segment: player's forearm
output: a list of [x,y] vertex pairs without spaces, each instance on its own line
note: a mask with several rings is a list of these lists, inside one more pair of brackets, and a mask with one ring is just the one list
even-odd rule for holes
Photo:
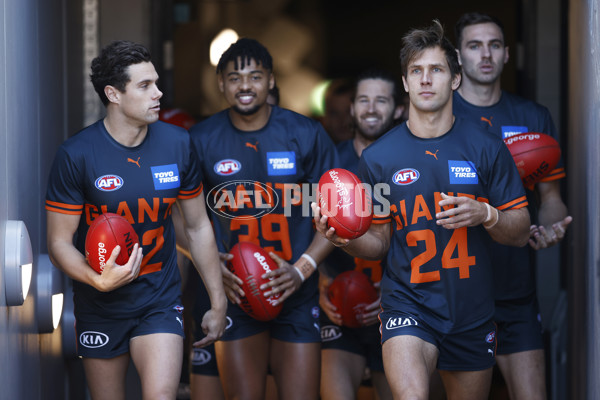
[[78,281],[95,287],[94,284],[94,275],[98,274],[90,267],[82,254],[71,244],[67,242],[48,240],[48,246],[49,256],[53,264],[71,278]]
[[324,237],[318,233],[316,233],[313,238],[312,242],[302,255],[294,263],[294,265],[306,279],[312,275],[315,271],[317,266],[322,262],[333,249],[334,247],[332,243]]
[[547,227],[567,217],[568,213],[567,207],[562,200],[560,194],[559,186],[558,182],[543,182],[538,184],[538,190],[540,197],[540,204],[538,212],[538,219],[539,225]]
[[350,241],[348,245],[342,248],[348,253],[353,256],[368,260],[381,260],[385,255],[390,245],[389,224],[384,224],[382,225],[371,225],[370,229],[363,235],[356,239]]
[[529,236],[530,220],[529,211],[524,207],[516,210],[498,211],[497,221],[490,221],[491,223],[496,222],[491,227],[485,222],[484,226],[492,238],[492,239],[501,244],[520,247],[525,246],[528,242]]
[[212,228],[209,223],[196,230],[190,229],[186,229],[186,236],[189,243],[191,256],[195,267],[202,279],[209,295],[211,302],[211,307],[216,310],[225,312],[227,305],[227,301],[225,295],[219,256]]

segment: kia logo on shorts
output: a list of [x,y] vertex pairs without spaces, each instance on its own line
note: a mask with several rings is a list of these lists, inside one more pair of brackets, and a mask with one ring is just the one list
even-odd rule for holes
[[214,171],[218,174],[224,176],[233,175],[241,170],[241,164],[239,161],[232,159],[227,159],[216,162],[214,166]]
[[410,168],[406,168],[396,172],[393,176],[393,183],[397,185],[406,185],[414,183],[418,180],[420,175],[418,171],[414,169]]
[[100,332],[90,331],[86,331],[80,334],[79,340],[80,344],[85,347],[90,348],[97,348],[105,346],[109,341],[109,337],[105,334]]
[[199,348],[195,348],[192,350],[191,361],[192,365],[204,365],[210,362],[212,358],[211,353],[208,351],[204,349]]
[[120,176],[114,175],[105,175],[96,179],[95,184],[96,188],[102,191],[113,191],[117,190],[123,186],[123,180]]
[[418,326],[418,322],[412,317],[408,317],[404,318],[400,317],[398,318],[390,318],[386,323],[385,329],[389,330],[411,326]]
[[342,332],[340,327],[335,325],[326,325],[321,327],[321,338],[323,342],[336,340],[342,336]]

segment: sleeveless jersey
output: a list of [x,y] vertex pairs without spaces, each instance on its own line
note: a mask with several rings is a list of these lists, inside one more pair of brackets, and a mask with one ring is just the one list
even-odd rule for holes
[[171,217],[172,207],[177,199],[194,198],[202,193],[202,179],[196,152],[188,134],[184,129],[158,121],[148,126],[148,132],[143,142],[135,147],[127,147],[120,144],[111,137],[101,120],[79,132],[62,144],[58,151],[49,176],[46,199],[46,210],[72,215],[81,215],[76,237],[76,248],[84,254],[85,237],[90,224],[99,214],[109,212],[124,216],[133,226],[143,247],[143,260],[139,277],[132,282],[111,292],[103,293],[84,283],[74,281],[74,292],[77,311],[91,312],[101,315],[132,317],[149,308],[170,305],[181,293],[179,271],[176,264],[175,235]]
[[[382,260],[367,260],[352,256],[339,248],[334,248],[332,252],[325,258],[325,269],[328,276],[334,277],[345,271],[354,269],[364,273],[370,278],[372,282],[380,282],[383,273]],[[339,166],[352,172],[358,175],[358,170],[359,158],[355,151],[352,139],[338,143],[336,147],[340,161]]]
[[[374,223],[392,222],[392,236],[382,283],[382,310],[394,309],[420,315],[431,328],[442,333],[461,333],[492,318],[494,310],[492,287],[492,271],[489,250],[491,238],[481,225],[450,230],[437,225],[435,215],[440,210],[441,193],[456,196],[464,196],[489,203],[500,210],[518,209],[528,204],[516,167],[508,150],[502,141],[469,122],[457,118],[450,131],[438,138],[424,139],[414,136],[404,123],[394,128],[363,151],[359,167],[360,176],[364,182],[373,185],[375,208]],[[384,184],[389,193],[379,189],[375,184]]]
[[[228,252],[238,241],[249,241],[277,254],[290,263],[295,262],[308,247],[315,234],[312,223],[310,201],[316,201],[316,184],[325,171],[337,166],[337,155],[333,143],[319,123],[292,111],[273,106],[268,122],[263,128],[255,131],[240,131],[231,123],[228,109],[222,111],[192,127],[190,133],[198,151],[205,181],[207,204],[211,213],[218,245],[223,252]],[[317,274],[315,273],[289,298],[284,302],[284,307],[291,307],[317,292]]]
[[[556,130],[547,107],[503,91],[499,102],[491,106],[481,107],[470,104],[460,96],[459,92],[454,92],[453,105],[454,114],[461,117],[477,123],[486,130],[503,139],[524,132],[538,132],[547,134],[557,139]],[[536,282],[535,277],[534,252],[529,245],[522,247],[505,246],[495,242],[492,247],[494,269],[495,295],[497,300],[507,300],[524,298],[535,294]],[[562,158],[556,168],[541,181],[547,182],[563,178],[565,174]],[[536,223],[537,214],[534,193],[528,190],[529,206],[532,223]]]

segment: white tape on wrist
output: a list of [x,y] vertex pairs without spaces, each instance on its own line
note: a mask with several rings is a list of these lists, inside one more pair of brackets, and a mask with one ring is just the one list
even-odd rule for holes
[[[483,224],[483,226],[487,229],[489,229],[496,225],[499,219],[499,217],[498,210],[487,203],[484,203],[486,207],[487,211],[487,216]],[[489,222],[493,220],[493,222]],[[495,215],[495,220],[494,218]]]
[[295,269],[300,277],[302,282],[306,281],[305,280],[305,278],[303,274],[297,266],[294,266]]
[[307,260],[316,271],[317,268],[317,264],[315,260],[309,255],[305,253],[304,253],[300,256],[303,258]]

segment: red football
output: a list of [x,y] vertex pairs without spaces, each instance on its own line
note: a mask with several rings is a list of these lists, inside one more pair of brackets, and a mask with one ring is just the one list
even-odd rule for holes
[[268,321],[276,317],[281,310],[282,304],[275,306],[271,303],[279,298],[281,294],[273,295],[269,297],[265,297],[263,291],[259,289],[261,285],[270,281],[261,277],[265,273],[278,268],[276,262],[270,257],[266,251],[256,244],[249,242],[239,242],[231,249],[230,253],[234,256],[228,263],[228,268],[243,281],[241,288],[245,291],[245,296],[241,298],[241,308],[247,313],[254,318],[261,321]]
[[322,214],[328,217],[328,225],[335,228],[337,235],[343,238],[350,239],[356,238],[364,234],[368,230],[372,220],[372,202],[370,192],[366,190],[362,183],[356,175],[349,171],[341,168],[335,168],[326,172],[321,176],[318,186],[320,206]]
[[543,133],[527,132],[506,138],[504,140],[515,162],[523,183],[525,187],[530,187],[541,180],[554,169],[560,158],[561,151],[558,142],[552,137]]
[[159,118],[160,120],[183,128],[188,130],[194,125],[196,121],[190,114],[185,111],[181,109],[175,108],[170,109],[161,109],[159,113]]
[[368,277],[364,273],[354,270],[350,270],[339,274],[333,281],[328,289],[328,297],[332,304],[336,306],[338,313],[342,315],[342,324],[347,327],[356,328],[362,326],[355,316],[364,313],[364,307],[378,299],[378,293]]
[[116,260],[116,264],[123,265],[127,263],[132,252],[135,244],[139,242],[138,236],[130,223],[122,216],[112,213],[105,213],[100,215],[93,221],[88,230],[85,242],[85,251],[87,260],[90,266],[99,273],[101,274],[107,261],[110,257],[115,246],[120,245],[122,250]]

